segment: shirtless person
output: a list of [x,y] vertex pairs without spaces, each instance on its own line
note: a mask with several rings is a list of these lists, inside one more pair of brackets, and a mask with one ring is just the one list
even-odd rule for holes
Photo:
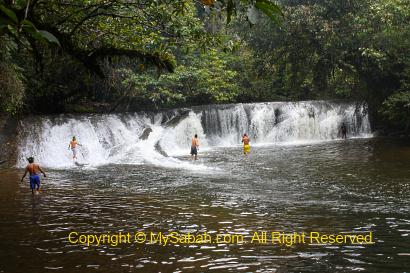
[[194,134],[196,135],[192,138],[191,145],[191,160],[193,156],[195,156],[195,160],[197,160],[197,156],[198,152],[199,143],[197,134]]
[[32,191],[32,194],[34,194],[34,190],[36,190],[36,193],[39,193],[40,185],[40,179],[39,175],[40,171],[46,178],[46,175],[39,165],[34,163],[34,158],[32,157],[27,158],[27,159],[29,163],[26,167],[25,172],[22,178],[21,177],[21,182],[23,182],[23,180],[27,174],[28,172],[29,174],[30,187]]
[[347,127],[345,123],[343,122],[341,126],[341,131],[342,137],[343,139],[347,139]]
[[78,143],[75,136],[73,136],[72,140],[71,140],[68,148],[72,150],[73,154],[73,160],[77,159],[77,144],[78,146],[82,146],[82,145]]
[[242,138],[242,142],[244,145],[243,150],[245,155],[249,154],[250,152],[250,138],[246,135],[248,134],[244,134]]

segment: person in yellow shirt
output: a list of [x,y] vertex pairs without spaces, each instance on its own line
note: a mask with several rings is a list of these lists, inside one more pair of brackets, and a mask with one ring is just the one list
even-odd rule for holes
[[242,139],[242,143],[244,144],[243,149],[245,155],[249,154],[251,149],[249,142],[250,144],[250,138],[246,135],[248,134],[244,133]]
[[72,141],[71,139],[69,146],[69,150],[71,147],[71,149],[73,153],[73,160],[77,159],[77,146],[82,146],[82,145],[78,143],[75,136],[73,136]]

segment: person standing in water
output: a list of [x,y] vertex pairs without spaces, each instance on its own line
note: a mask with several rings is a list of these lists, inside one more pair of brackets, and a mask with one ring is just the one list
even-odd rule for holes
[[347,139],[347,127],[345,123],[343,122],[341,126],[341,130],[342,136],[343,139]]
[[34,158],[32,157],[27,158],[27,159],[29,163],[25,168],[25,172],[21,179],[21,183],[27,174],[28,172],[29,174],[30,187],[32,191],[32,194],[34,194],[35,189],[37,194],[38,194],[40,189],[40,178],[39,173],[42,173],[46,178],[46,176],[45,172],[41,169],[40,165],[34,163]]
[[243,147],[244,155],[246,155],[250,153],[250,138],[246,135],[248,134],[244,133],[242,138],[242,142],[244,146]]
[[195,160],[197,160],[198,149],[199,145],[198,136],[196,133],[195,136],[192,138],[191,143],[191,160],[194,157]]
[[73,136],[72,140],[71,140],[68,148],[72,150],[73,154],[73,160],[77,159],[77,144],[78,146],[82,146],[82,145],[78,143],[75,136]]

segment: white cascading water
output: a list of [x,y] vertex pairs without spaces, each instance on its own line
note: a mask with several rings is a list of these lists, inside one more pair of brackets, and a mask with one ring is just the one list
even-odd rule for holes
[[206,165],[192,163],[176,157],[189,154],[191,138],[195,134],[199,135],[201,150],[224,146],[236,146],[241,144],[241,135],[246,132],[250,136],[253,145],[264,144],[302,143],[332,140],[340,138],[340,127],[343,121],[348,127],[348,137],[371,137],[370,124],[363,106],[357,106],[352,103],[341,103],[321,101],[307,101],[305,102],[282,102],[202,106],[189,109],[179,109],[152,114],[146,113],[124,114],[84,115],[73,116],[69,115],[36,117],[27,118],[21,122],[19,130],[19,148],[17,166],[22,168],[26,163],[26,157],[33,156],[47,168],[65,168],[74,166],[68,146],[72,136],[76,136],[77,141],[84,146],[79,148],[78,162],[95,166],[106,164],[151,164],[166,167],[199,170],[207,169]]

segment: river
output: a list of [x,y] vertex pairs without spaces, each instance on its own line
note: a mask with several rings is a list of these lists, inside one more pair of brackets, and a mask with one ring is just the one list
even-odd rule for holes
[[[90,116],[68,116],[31,118],[22,121],[18,138],[19,150],[16,168],[1,170],[0,196],[2,205],[0,209],[0,272],[357,272],[408,272],[410,242],[410,145],[408,139],[372,138],[366,116],[351,105],[309,102],[301,105],[275,104],[235,105],[151,115],[140,114]],[[74,243],[79,234],[153,233],[174,231],[181,234],[194,233],[243,235],[246,241],[238,243],[172,244],[165,246],[150,242],[140,243],[85,245]],[[263,231],[294,232],[319,232],[324,234],[373,233],[373,244],[324,244],[304,243],[288,246],[277,243],[251,243],[252,234]],[[33,154],[47,172],[40,195],[31,195],[27,182],[19,183],[24,157]],[[80,154],[81,167],[72,163],[67,149],[69,138],[74,133],[85,147]],[[198,162],[189,160],[187,143],[192,132],[199,132],[201,147]],[[238,139],[243,132],[249,132],[253,141],[251,155],[244,156]],[[341,122],[347,122],[349,140],[341,140],[337,130]]]

